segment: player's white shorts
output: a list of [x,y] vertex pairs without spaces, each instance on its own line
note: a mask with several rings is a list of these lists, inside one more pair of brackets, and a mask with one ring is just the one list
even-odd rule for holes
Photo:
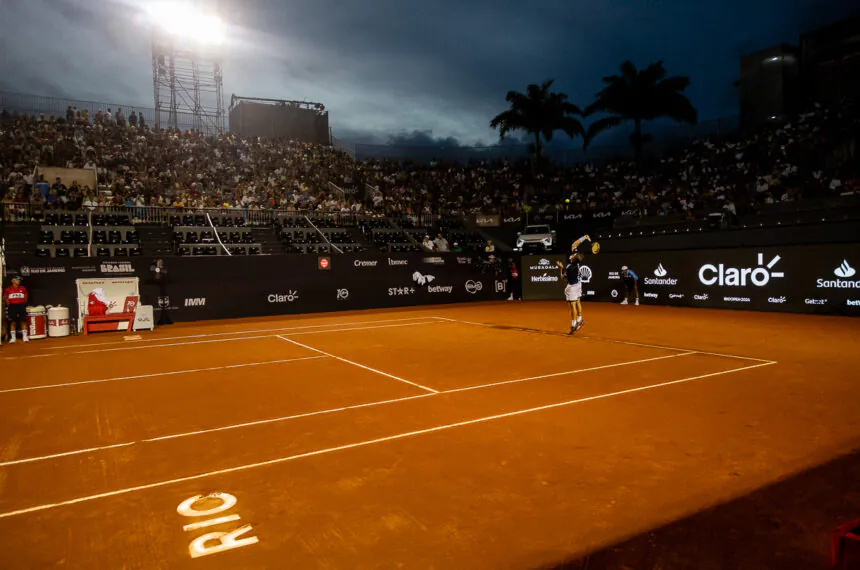
[[569,302],[577,301],[581,298],[582,294],[582,283],[577,283],[572,285],[568,284],[565,288],[564,292],[565,294],[565,299]]

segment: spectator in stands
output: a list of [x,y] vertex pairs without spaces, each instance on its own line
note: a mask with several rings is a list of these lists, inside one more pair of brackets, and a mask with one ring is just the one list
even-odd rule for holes
[[129,125],[136,128],[138,124],[138,119],[136,111],[133,108],[129,117]]
[[449,244],[447,240],[442,233],[438,233],[437,237],[434,241],[434,243],[436,250],[441,252],[445,252],[449,251]]
[[34,184],[34,188],[37,192],[37,194],[33,194],[40,196],[40,201],[45,202],[49,193],[51,188],[48,182],[44,180],[44,176],[40,174],[38,182]]
[[429,235],[425,235],[421,244],[422,250],[430,252],[435,251],[435,245],[433,241],[431,241]]
[[122,127],[126,127],[126,121],[125,116],[121,108],[118,108],[116,114],[116,122],[117,126]]
[[[493,240],[488,240],[484,250],[486,253],[490,253],[495,252],[495,247],[492,241]],[[492,257],[494,256],[489,256]]]

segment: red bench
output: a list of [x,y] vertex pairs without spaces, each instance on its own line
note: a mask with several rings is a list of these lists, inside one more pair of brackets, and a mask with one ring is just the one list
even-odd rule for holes
[[[111,313],[103,315],[92,316],[88,315],[83,318],[83,331],[86,336],[91,332],[118,331],[124,330],[130,332],[133,326],[135,317],[135,313],[138,302],[138,296],[130,296],[125,299],[123,311],[119,313]],[[128,324],[123,325],[124,321]]]

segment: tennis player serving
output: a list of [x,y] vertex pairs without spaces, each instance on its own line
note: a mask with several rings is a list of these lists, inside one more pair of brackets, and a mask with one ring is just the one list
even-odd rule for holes
[[[584,256],[580,253],[572,253],[569,257],[569,262],[566,266],[560,262],[556,262],[561,274],[566,281],[565,294],[565,298],[568,303],[571,321],[571,326],[569,334],[574,334],[581,329],[584,324],[582,313],[581,299],[582,293],[582,285],[580,279],[581,262]],[[587,235],[574,242],[572,250],[576,249],[582,241],[589,239]]]

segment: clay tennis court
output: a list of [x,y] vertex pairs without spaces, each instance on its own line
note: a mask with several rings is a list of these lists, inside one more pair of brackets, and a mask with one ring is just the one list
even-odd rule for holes
[[[856,319],[602,304],[586,304],[586,327],[572,339],[562,302],[460,305],[173,325],[127,340],[124,332],[6,345],[0,353],[0,568],[540,568],[580,558],[623,540],[743,496],[853,451],[860,441],[860,400],[857,396],[860,334]],[[190,547],[200,536],[237,531],[235,548],[217,551],[224,537]],[[826,557],[828,534],[807,539]]]

